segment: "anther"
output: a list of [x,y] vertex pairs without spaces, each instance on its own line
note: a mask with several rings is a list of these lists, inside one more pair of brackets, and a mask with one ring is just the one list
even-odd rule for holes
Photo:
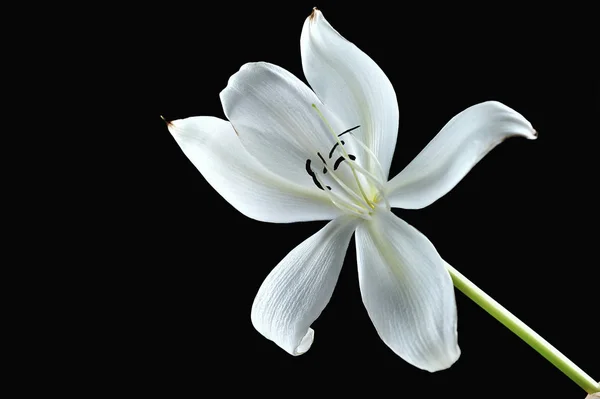
[[[336,161],[334,164],[334,171],[337,170],[337,169],[341,163],[342,162],[346,159],[345,158],[344,156],[340,156]],[[350,154],[348,154],[349,159],[351,160],[355,160],[356,158],[354,155]]]
[[[336,142],[331,150],[329,154],[329,158],[331,159],[333,155],[333,153],[335,149],[340,143]],[[346,144],[345,143],[342,139],[341,144],[342,145]]]
[[[309,159],[307,159],[306,164],[306,170],[310,177],[311,176],[313,180],[313,182],[319,189],[324,190],[323,186],[321,184],[317,178],[314,172],[311,168],[311,160]],[[326,186],[328,190],[332,190],[330,186]]]
[[[313,174],[312,178],[314,183],[319,189],[324,190],[323,186],[321,184],[316,177],[317,176]],[[328,186],[326,187],[330,190],[332,189]]]
[[318,152],[317,153],[317,154],[322,161],[324,165],[323,172],[323,174],[326,174],[327,173],[327,169],[326,166],[325,168],[326,162],[322,155]]
[[315,174],[314,173],[310,167],[311,161],[312,160],[308,159],[306,161],[306,169],[307,173],[311,176]]
[[358,125],[352,128],[348,129],[345,131],[339,134],[338,137],[340,137],[345,134],[357,129],[358,127],[359,129],[360,125]]

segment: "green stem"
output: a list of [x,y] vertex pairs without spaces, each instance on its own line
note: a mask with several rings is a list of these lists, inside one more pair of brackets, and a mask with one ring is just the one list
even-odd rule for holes
[[447,269],[451,276],[455,287],[472,300],[533,348],[589,394],[600,392],[600,384],[594,380],[564,355],[555,348],[543,338],[483,291],[450,265],[446,264]]

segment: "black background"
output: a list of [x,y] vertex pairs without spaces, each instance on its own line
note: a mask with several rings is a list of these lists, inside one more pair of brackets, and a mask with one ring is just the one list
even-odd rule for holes
[[390,175],[394,176],[425,146],[451,117],[469,106],[486,100],[499,100],[524,115],[539,133],[538,140],[510,139],[492,151],[450,193],[426,209],[394,212],[424,233],[449,262],[553,344],[596,379],[600,379],[598,356],[596,190],[598,118],[597,71],[587,26],[578,20],[585,12],[553,15],[547,10],[526,16],[521,9],[496,6],[461,9],[425,5],[422,9],[384,2],[363,4],[297,2],[235,4],[224,2],[191,7],[160,6],[139,32],[139,41],[153,53],[139,72],[149,77],[144,87],[151,90],[150,132],[142,134],[143,152],[135,155],[140,171],[134,184],[141,199],[132,207],[140,217],[134,233],[141,244],[125,279],[131,296],[123,303],[124,325],[136,332],[123,341],[125,361],[140,386],[164,394],[220,392],[208,396],[231,394],[272,396],[334,394],[390,394],[396,397],[530,397],[583,398],[585,393],[522,341],[457,291],[461,357],[451,369],[431,374],[408,365],[381,342],[360,300],[353,240],[331,303],[313,325],[316,340],[308,353],[294,358],[253,330],[249,312],[256,291],[270,270],[294,247],[325,223],[265,224],[244,217],[218,195],[182,153],[158,115],[170,120],[199,115],[224,117],[218,96],[232,74],[245,62],[266,61],[280,65],[304,80],[299,49],[300,28],[315,5],[339,32],[375,60],[391,80],[398,97],[400,116],[398,141]]

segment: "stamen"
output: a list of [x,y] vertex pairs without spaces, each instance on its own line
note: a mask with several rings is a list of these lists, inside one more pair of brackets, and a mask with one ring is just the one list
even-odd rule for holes
[[361,126],[359,125],[356,126],[345,131],[339,134],[338,137],[340,137],[345,134],[353,131],[354,130],[355,130]]
[[[317,154],[322,161],[324,165],[326,165],[326,161],[325,160],[319,152],[317,152]],[[323,174],[327,173],[327,168],[324,167],[323,170]]]
[[[308,174],[312,177],[314,183],[319,189],[324,190],[323,186],[310,166],[311,164],[311,160],[307,158],[306,165],[306,170]],[[324,186],[327,187],[329,191],[330,189],[331,191],[331,186]]]
[[[331,159],[333,155],[333,153],[335,149],[340,143],[336,142],[331,150],[329,154],[329,159]],[[341,141],[341,145],[344,145],[345,143],[342,139]]]
[[[338,168],[342,161],[343,161],[346,159],[342,156],[340,156],[336,161],[334,165],[334,172]],[[350,154],[348,156],[351,160],[355,160],[356,158],[354,155]]]
[[365,150],[372,160],[374,160],[377,167],[382,181],[383,181],[387,180],[387,176],[384,175],[383,169],[380,163],[374,153],[360,140],[354,135],[352,134],[351,136],[355,142]]
[[306,161],[306,170],[309,175],[312,176],[314,173],[311,168],[310,165],[312,160],[308,159]]
[[317,152],[317,154],[324,164],[326,164],[326,161],[325,160],[319,152]]
[[[371,209],[375,209],[375,207],[368,199],[367,195],[366,195],[354,168],[352,167],[352,163],[348,163],[351,169],[358,187],[364,199]],[[316,111],[325,124],[333,135],[333,136],[338,143],[341,144],[339,137],[335,132],[324,116],[313,102],[312,106]],[[345,158],[349,158],[348,154],[345,149],[342,145],[340,145],[340,148],[344,154]],[[350,131],[355,128],[353,128],[348,130]],[[347,131],[343,133],[347,133]]]
[[[343,211],[348,211],[353,213],[357,216],[362,218],[366,220],[370,220],[371,218],[368,212],[365,213],[366,209],[362,208],[355,204],[346,201],[336,193],[332,191],[325,191],[329,198],[332,203],[339,209]],[[318,181],[323,184],[318,176],[315,176]],[[337,199],[337,201],[333,199]]]
[[366,202],[365,201],[364,197],[359,196],[356,192],[349,187],[334,173],[330,173],[330,175],[346,193],[359,202],[366,208],[370,207],[368,203]]
[[[355,168],[362,174],[372,182],[378,190],[378,192],[375,197],[375,203],[379,199],[383,199],[388,209],[391,209],[388,201],[384,194],[384,190],[383,186],[378,179],[365,169],[361,167],[358,163],[353,162]],[[382,181],[386,179],[381,165],[374,153],[360,140],[353,134],[351,134],[352,139],[364,150],[371,159],[375,161],[378,171]],[[356,128],[351,128],[341,134],[348,133]],[[338,159],[339,160],[335,162],[337,166],[342,160]],[[334,165],[334,170],[338,169]]]

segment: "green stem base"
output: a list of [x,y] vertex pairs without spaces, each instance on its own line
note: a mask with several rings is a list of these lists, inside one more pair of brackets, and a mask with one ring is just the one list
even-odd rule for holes
[[600,384],[594,380],[564,355],[543,338],[483,291],[450,265],[446,263],[446,267],[452,278],[455,287],[472,300],[533,348],[589,394],[600,392]]

